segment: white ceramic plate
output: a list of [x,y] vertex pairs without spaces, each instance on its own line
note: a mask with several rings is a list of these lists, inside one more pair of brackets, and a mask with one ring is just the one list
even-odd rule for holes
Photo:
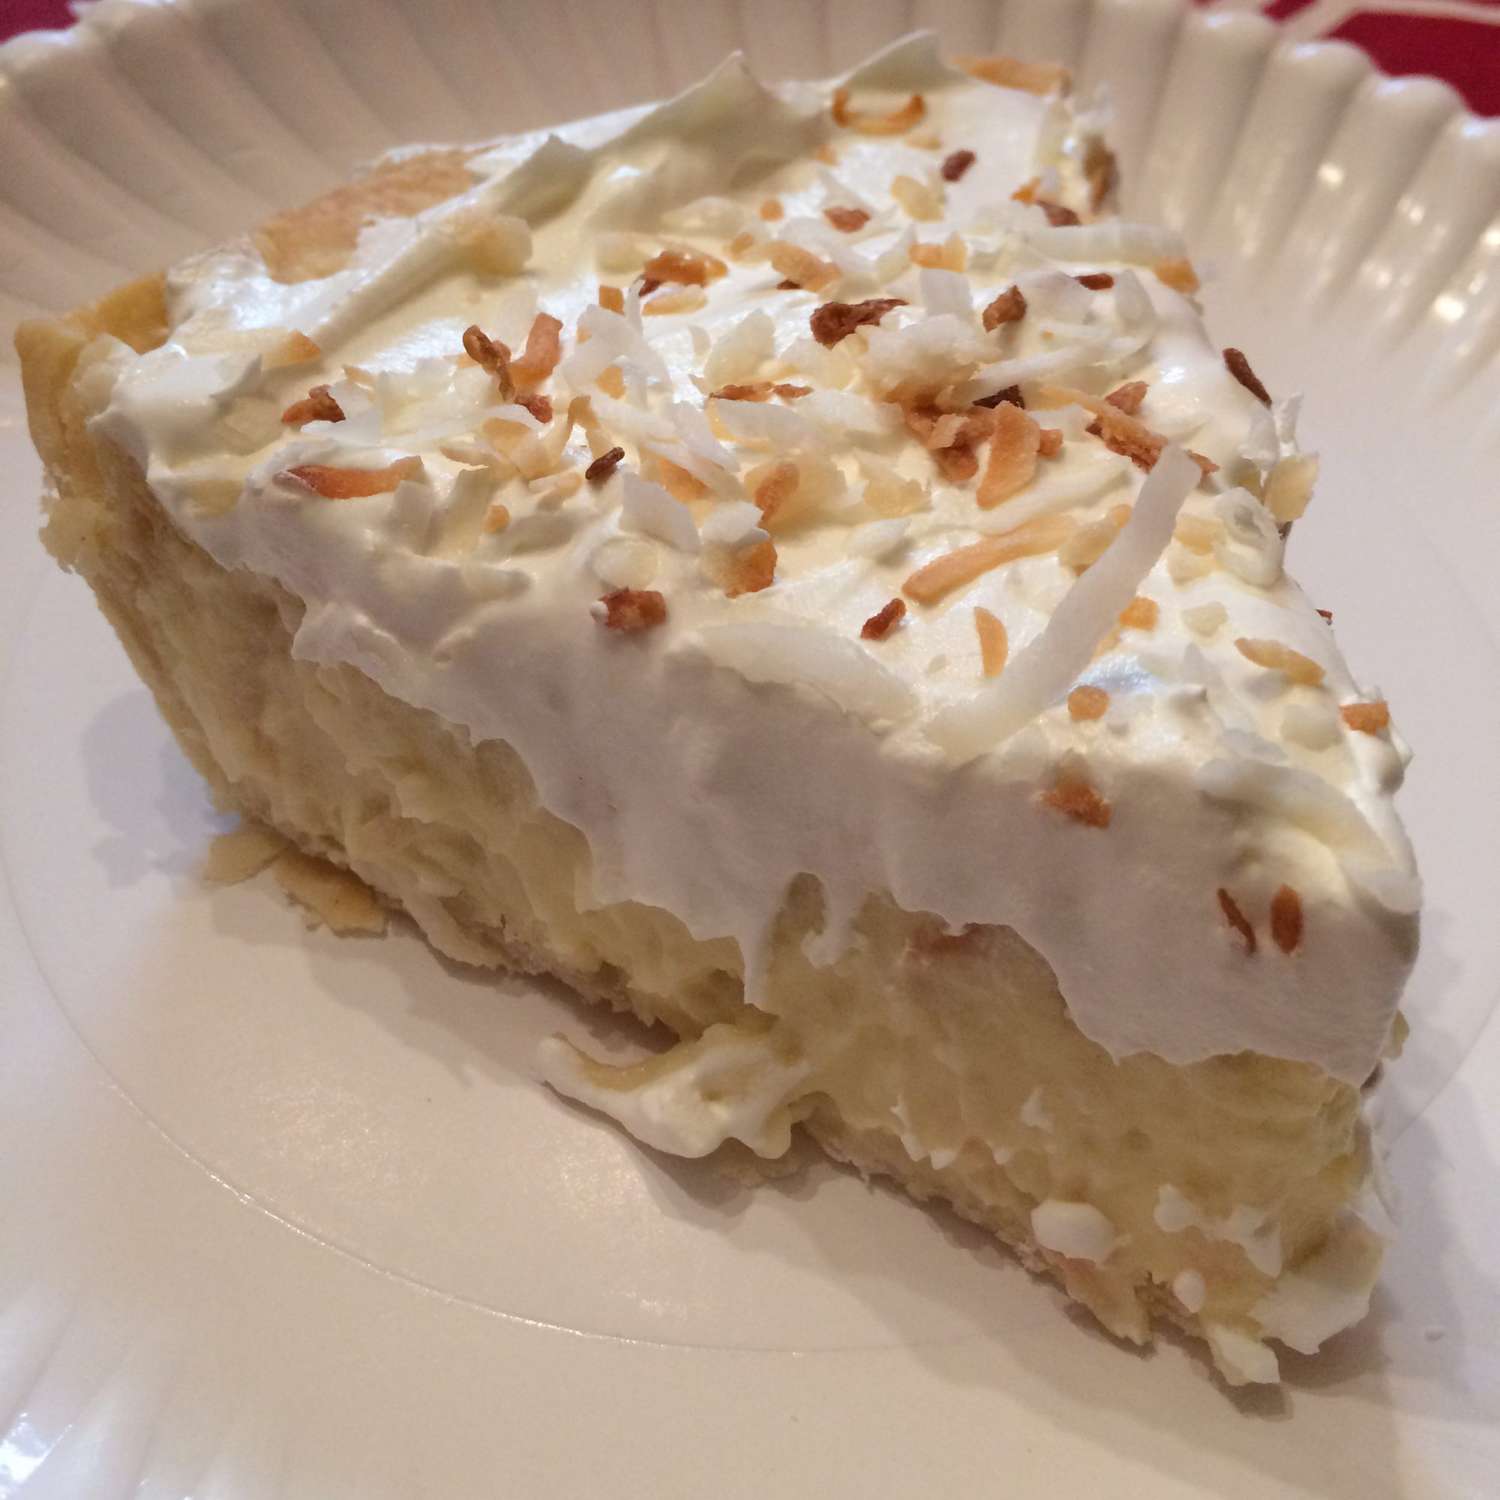
[[0,367],[0,639],[8,658],[0,694],[0,1205],[0,1497],[672,1496],[1494,1494],[1500,1465],[1498,1205],[1500,895],[1500,495],[1500,136],[1436,83],[1382,80],[1348,47],[1278,47],[1270,25],[1245,14],[1190,18],[1172,1],[652,4],[282,0],[104,1],[81,29],[0,49],[0,321],[71,303],[302,198],[393,141],[477,135],[599,110],[678,87],[738,44],[769,74],[827,72],[914,24],[938,25],[954,50],[1004,49],[1063,59],[1114,90],[1134,206],[1182,225],[1217,278],[1208,296],[1223,341],[1245,345],[1272,389],[1308,391],[1304,430],[1326,452],[1323,489],[1294,546],[1296,570],[1330,608],[1355,666],[1387,692],[1418,755],[1404,804],[1426,871],[1431,906],[1391,1111],[1406,1228],[1371,1320],[1312,1361],[1288,1356],[1286,1389],[1232,1400],[1183,1346],[1140,1357],[1115,1347],[973,1231],[823,1165],[754,1191],[645,1150],[543,1091],[528,1070],[534,1040],[557,1027],[599,1026],[556,993],[447,969],[407,931],[373,942],[312,935],[262,882],[209,895],[190,873],[219,824],[83,587],[53,570],[34,541],[36,476],[11,367]]

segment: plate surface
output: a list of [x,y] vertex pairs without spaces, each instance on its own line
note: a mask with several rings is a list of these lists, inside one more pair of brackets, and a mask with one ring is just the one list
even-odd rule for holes
[[1403,803],[1429,885],[1429,918],[1408,1005],[1414,1032],[1391,1099],[1392,1168],[1407,1220],[1372,1318],[1314,1360],[1286,1356],[1286,1390],[1230,1399],[1194,1353],[1168,1342],[1148,1357],[1117,1350],[974,1231],[819,1163],[754,1190],[647,1151],[543,1091],[529,1069],[535,1040],[600,1025],[557,992],[445,968],[408,930],[372,942],[311,933],[262,881],[209,895],[192,874],[219,822],[81,584],[57,574],[34,541],[37,465],[26,442],[13,366],[0,366],[0,638],[8,662],[0,679],[0,1203],[0,1495],[116,1497],[891,1494],[1410,1495],[1488,1494],[1500,1459],[1499,1128],[1500,800],[1491,791],[1500,734],[1500,506],[1500,135],[1428,80],[1382,80],[1352,48],[1287,46],[1251,15],[1189,16],[1171,0],[651,5],[630,14],[587,0],[553,6],[322,0],[105,0],[76,31],[0,49],[0,322],[72,303],[314,192],[384,145],[530,126],[671,91],[739,45],[768,76],[831,72],[915,23],[938,26],[952,48],[1060,56],[1115,93],[1133,208],[1183,226],[1214,279],[1207,298],[1220,338],[1246,347],[1272,390],[1305,389],[1304,435],[1324,452],[1324,483],[1292,553],[1358,670],[1388,695],[1418,755]]

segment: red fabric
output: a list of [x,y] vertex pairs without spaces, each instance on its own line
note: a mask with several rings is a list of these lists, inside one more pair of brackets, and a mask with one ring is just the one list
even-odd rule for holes
[[[1300,20],[1309,34],[1337,36],[1366,48],[1384,70],[1393,74],[1428,73],[1448,80],[1463,94],[1472,109],[1486,115],[1500,114],[1500,0],[1460,0],[1448,8],[1459,15],[1402,14],[1402,0],[1383,0],[1379,9],[1364,9],[1354,0],[1262,0],[1260,8],[1279,20]],[[24,30],[69,25],[68,0],[0,0],[0,39]],[[1210,8],[1243,8],[1243,0],[1198,0]]]

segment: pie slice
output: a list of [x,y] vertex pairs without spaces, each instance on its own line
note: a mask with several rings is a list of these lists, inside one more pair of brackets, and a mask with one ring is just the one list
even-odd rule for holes
[[1063,71],[992,57],[945,65],[930,38],[913,38],[831,85],[762,86],[737,57],[671,103],[471,147],[402,150],[312,205],[19,338],[34,436],[48,467],[46,545],[90,584],[181,743],[223,804],[357,875],[454,959],[552,975],[681,1039],[661,1057],[611,1068],[559,1038],[540,1059],[546,1080],[663,1150],[703,1156],[732,1139],[775,1157],[799,1124],[834,1155],[983,1224],[1126,1340],[1148,1341],[1156,1318],[1202,1336],[1229,1382],[1274,1380],[1273,1339],[1307,1352],[1364,1312],[1388,1231],[1363,1099],[1401,1034],[1397,1002],[1417,947],[1418,879],[1391,802],[1407,757],[1382,700],[1355,684],[1324,618],[1282,571],[1285,536],[1308,501],[1316,466],[1243,354],[1210,341],[1178,236],[1113,215],[1114,164],[1095,114],[1070,104]]

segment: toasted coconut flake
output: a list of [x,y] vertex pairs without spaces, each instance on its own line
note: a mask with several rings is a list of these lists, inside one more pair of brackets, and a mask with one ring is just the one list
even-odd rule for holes
[[768,222],[774,222],[783,219],[785,215],[785,209],[779,197],[771,196],[762,201],[758,209],[758,214],[761,219]]
[[320,346],[305,334],[294,330],[265,353],[262,359],[262,369],[267,372],[319,360],[323,352]]
[[510,510],[502,503],[493,501],[486,514],[482,529],[489,534],[502,531],[509,526],[511,519]]
[[940,169],[940,174],[945,181],[955,182],[961,179],[974,164],[976,157],[972,150],[960,149],[949,154],[944,160]]
[[544,425],[552,421],[554,413],[552,398],[546,394],[535,393],[516,396],[517,404],[522,406]]
[[1012,192],[1011,199],[1028,205],[1034,203],[1041,184],[1041,177],[1033,176]]
[[1154,467],[1166,445],[1166,439],[1117,406],[1071,387],[1045,386],[1038,394],[1039,403],[1050,407],[1077,403],[1095,415],[1096,421],[1087,429],[1090,434],[1099,437],[1110,450],[1128,457],[1141,468],[1149,471]]
[[1266,669],[1282,671],[1294,684],[1316,686],[1323,682],[1325,674],[1324,668],[1310,658],[1275,640],[1241,637],[1234,642],[1239,653],[1253,663]]
[[963,272],[968,266],[968,247],[962,236],[955,232],[940,245],[921,243],[915,243],[910,247],[909,256],[913,264],[926,268]]
[[1115,540],[1119,529],[1107,517],[1082,525],[1059,550],[1059,561],[1064,565],[1080,573],[1085,571],[1097,561]]
[[1012,385],[974,402],[976,406],[993,409],[1005,402],[1025,410],[1026,406],[1025,398],[1019,385]]
[[1149,390],[1148,382],[1140,381],[1133,381],[1122,385],[1105,397],[1106,402],[1129,415],[1134,415],[1138,413]]
[[1167,568],[1170,577],[1175,584],[1182,586],[1214,571],[1217,565],[1216,558],[1212,553],[1204,554],[1189,551],[1179,545],[1168,549],[1167,558]]
[[825,347],[834,347],[856,329],[867,324],[878,324],[883,317],[895,307],[907,305],[904,298],[878,298],[852,304],[834,301],[822,304],[811,313],[809,321],[812,334],[818,343]]
[[906,605],[903,599],[896,597],[886,603],[880,610],[865,621],[860,632],[861,638],[867,640],[883,640],[897,627],[906,614]]
[[826,165],[832,166],[837,165],[839,158],[838,150],[829,142],[823,141],[813,151],[814,158]]
[[1159,622],[1160,610],[1158,603],[1149,597],[1137,595],[1118,616],[1118,622],[1121,627],[1145,632],[1153,631]]
[[657,457],[660,482],[674,498],[684,503],[705,498],[710,494],[709,487],[688,470],[666,458]]
[[299,427],[313,421],[339,422],[345,420],[345,415],[337,400],[332,396],[328,384],[313,386],[306,397],[289,405],[282,413],[281,420],[286,425]]
[[1067,700],[1069,715],[1074,721],[1094,721],[1102,718],[1108,709],[1110,700],[1108,692],[1094,685],[1080,685],[1071,691]]
[[1227,622],[1227,610],[1222,603],[1212,602],[1207,604],[1182,610],[1182,620],[1193,633],[1206,637],[1211,636]]
[[602,371],[595,383],[601,392],[614,399],[622,399],[625,394],[625,386],[623,374],[618,366],[612,364]]
[[298,484],[325,498],[337,500],[368,497],[394,491],[403,480],[417,477],[422,471],[421,459],[408,456],[382,468],[345,468],[316,464],[294,466],[277,474],[276,480]]
[[1053,787],[1040,794],[1040,801],[1046,806],[1064,814],[1082,825],[1100,830],[1109,828],[1112,816],[1112,808],[1093,786],[1078,776],[1070,774],[1060,777]]
[[1235,380],[1264,405],[1268,407],[1272,405],[1272,398],[1253,370],[1245,354],[1237,348],[1224,348],[1223,359],[1226,367]]
[[625,306],[623,289],[617,286],[601,284],[598,290],[598,299],[599,305],[617,314],[623,314]]
[[1230,925],[1242,937],[1245,947],[1244,951],[1248,955],[1255,955],[1258,945],[1254,929],[1231,894],[1222,887],[1217,890],[1217,898],[1223,914]]
[[712,393],[711,399],[740,401],[763,402],[769,400],[774,388],[772,381],[757,381],[748,383],[731,383]]
[[1086,146],[1083,164],[1084,173],[1090,188],[1090,212],[1097,214],[1113,194],[1118,182],[1118,168],[1116,156],[1097,136],[1091,136]]
[[936,221],[943,216],[943,202],[939,193],[932,186],[906,174],[898,174],[890,184],[891,195],[913,220],[925,222]]
[[1304,917],[1300,894],[1293,888],[1283,883],[1273,895],[1270,909],[1271,931],[1274,942],[1283,953],[1290,955],[1301,945],[1304,929]]
[[1073,531],[1075,524],[1069,516],[1049,515],[1037,518],[1007,532],[985,538],[936,558],[916,570],[903,582],[902,593],[919,603],[930,604],[997,567],[1026,556],[1040,555],[1055,550]]
[[784,400],[791,401],[798,400],[813,393],[812,387],[803,385],[781,382],[777,382],[773,387],[774,394]]
[[1201,289],[1201,283],[1191,262],[1183,257],[1167,257],[1155,261],[1151,267],[1158,280],[1168,287],[1185,295],[1194,295]]
[[775,270],[798,288],[814,291],[818,291],[830,285],[838,278],[839,272],[836,266],[800,246],[778,242],[771,246],[769,260]]
[[1004,403],[994,409],[994,425],[985,472],[976,491],[976,502],[981,509],[990,509],[1022,491],[1034,479],[1040,447],[1040,428],[1034,419],[1020,407]]
[[761,242],[753,231],[747,229],[739,232],[728,241],[726,247],[726,253],[733,259],[739,259],[743,257]]
[[974,609],[974,621],[980,647],[982,675],[987,678],[997,677],[1004,669],[1009,653],[1008,635],[1004,622],[989,610],[977,605]]
[[1088,290],[1094,291],[1107,290],[1113,287],[1115,283],[1115,279],[1111,274],[1101,272],[1079,275],[1073,277],[1079,284]]
[[1263,504],[1280,525],[1288,525],[1305,513],[1313,493],[1320,463],[1316,454],[1289,454],[1275,463],[1266,481],[1262,498]]
[[1389,727],[1391,717],[1388,704],[1383,700],[1346,704],[1339,709],[1343,722],[1352,730],[1376,735]]
[[832,205],[823,210],[825,217],[832,227],[844,233],[854,233],[864,227],[870,220],[869,212],[860,208]]
[[1017,285],[1012,285],[985,307],[982,314],[982,325],[987,332],[1006,324],[1017,321],[1024,317],[1027,310],[1027,301]]
[[983,55],[961,55],[954,58],[955,65],[975,77],[999,86],[1016,89],[1040,95],[1068,92],[1071,86],[1071,72],[1062,64],[1029,62],[1004,54]]
[[1082,220],[1078,213],[1070,207],[1039,197],[1034,200],[1035,205],[1043,210],[1050,226],[1054,228],[1079,226]]
[[602,483],[612,475],[625,456],[625,449],[616,445],[600,455],[591,462],[585,471],[585,479],[592,484]]
[[773,542],[767,539],[748,547],[739,549],[730,556],[724,578],[724,592],[731,598],[763,590],[774,582],[777,562],[777,551]]
[[769,527],[795,494],[800,480],[800,473],[797,463],[790,461],[780,461],[770,466],[754,486],[752,497],[754,503],[761,512],[763,524]]
[[1173,535],[1176,541],[1193,553],[1208,554],[1213,552],[1221,529],[1217,522],[1205,517],[1185,513],[1180,515]]
[[664,624],[667,618],[666,601],[660,592],[653,590],[637,590],[623,588],[605,594],[599,602],[605,607],[601,623],[606,629],[621,633],[638,633]]
[[903,106],[884,114],[873,114],[850,109],[850,91],[845,87],[835,89],[832,100],[832,115],[836,125],[869,135],[892,135],[905,133],[925,117],[926,105],[922,94],[913,92]]
[[508,400],[514,393],[514,381],[511,371],[510,349],[502,341],[492,339],[476,325],[470,325],[462,334],[463,351],[488,374],[496,379],[502,399]]
[[702,286],[727,274],[728,266],[716,257],[695,249],[674,247],[665,249],[647,261],[642,270],[643,277],[650,282]]
[[686,286],[676,291],[655,297],[642,305],[643,315],[654,316],[678,315],[694,312],[705,306],[707,301],[706,292],[699,286]]
[[1054,458],[1060,455],[1064,444],[1064,438],[1061,430],[1054,428],[1041,428],[1039,432],[1038,453],[1041,458]]

